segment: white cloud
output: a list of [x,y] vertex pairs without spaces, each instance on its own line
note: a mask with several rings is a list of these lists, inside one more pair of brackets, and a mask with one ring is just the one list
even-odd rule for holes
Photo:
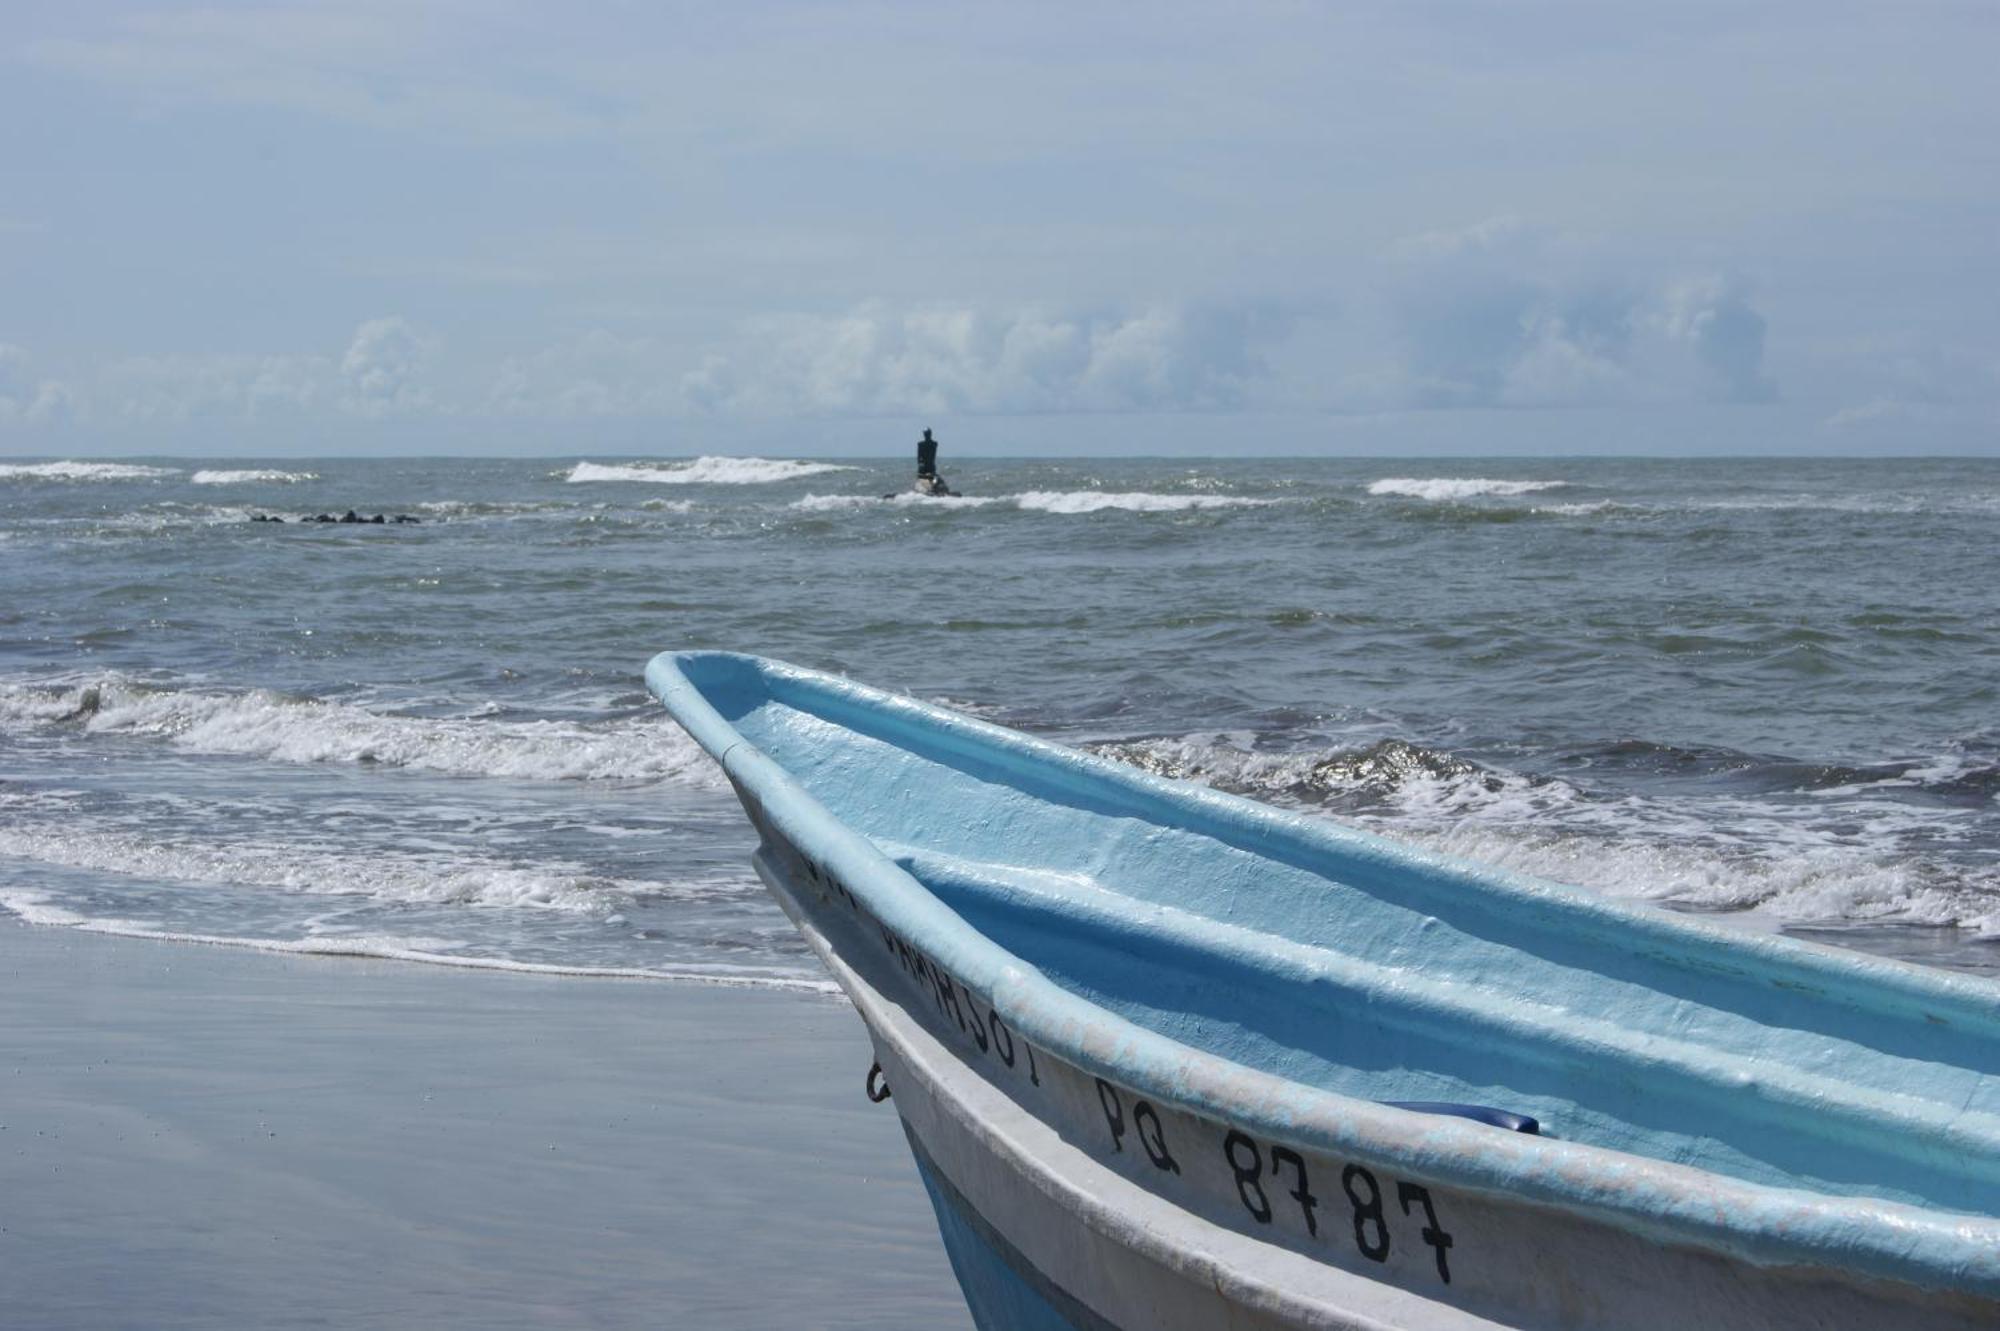
[[1574,327],[1563,314],[1541,310],[1523,319],[1523,339],[1517,356],[1507,367],[1496,398],[1500,404],[1512,407],[1602,405],[1628,399],[1634,392],[1633,372],[1619,360],[1621,338],[1610,344]]
[[1751,305],[1742,283],[1713,276],[1674,284],[1666,292],[1656,320],[1669,337],[1692,347],[1701,365],[1712,374],[1711,392],[1724,400],[1742,402],[1767,402],[1776,396],[1775,385],[1762,371],[1767,320]]
[[333,398],[334,367],[328,358],[304,355],[192,354],[130,357],[108,365],[98,381],[93,403],[111,417],[139,423],[175,423],[216,418],[263,421],[307,412]]
[[69,385],[57,379],[37,376],[32,373],[30,357],[22,347],[0,342],[0,423],[51,424],[67,420],[75,413],[76,397]]
[[735,398],[740,390],[734,370],[726,358],[715,354],[704,355],[699,365],[681,376],[680,387],[683,400],[693,409],[703,412],[713,412],[723,407]]
[[729,350],[711,354],[683,383],[691,400],[708,408],[783,414],[953,414],[1078,411],[1169,411],[1226,409],[1243,405],[1263,370],[1262,349],[1284,331],[1281,319],[1251,311],[1163,304],[1131,313],[1063,313],[1040,308],[993,310],[960,305],[899,308],[875,301],[838,316],[788,315],[752,321]]
[[1718,275],[1661,275],[1653,265],[1613,257],[1591,238],[1498,217],[1463,229],[1414,236],[1393,247],[1382,305],[1398,354],[1390,363],[1345,380],[1341,405],[1368,407],[1553,407],[1708,401],[1763,402],[1776,397],[1775,385],[1763,369],[1766,322],[1741,281]]
[[1840,408],[1828,415],[1822,422],[1825,427],[1837,430],[1855,429],[1916,419],[1925,412],[1925,406],[1883,397],[1876,397],[1864,403]]
[[502,415],[557,419],[662,415],[678,413],[686,400],[680,358],[670,346],[651,338],[619,336],[603,329],[593,329],[572,340],[503,362],[487,395],[484,409]]
[[381,318],[359,324],[341,358],[319,353],[179,353],[133,356],[110,362],[94,375],[85,410],[93,419],[134,424],[183,424],[195,421],[261,423],[300,419],[337,411],[372,417],[432,410],[437,405],[420,379],[430,344],[401,318]]
[[433,405],[432,398],[420,379],[432,345],[401,317],[371,318],[358,326],[339,365],[346,390],[342,405],[363,415],[376,416],[420,411]]
[[872,301],[840,315],[782,314],[746,320],[719,344],[692,350],[648,337],[624,337],[600,329],[502,364],[485,403],[496,414],[552,418],[699,414],[810,416],[1226,409],[1243,404],[1261,374],[1260,350],[1283,330],[1274,317],[1238,311],[1163,305],[1131,313],[1064,314],[1042,309],[985,309],[966,304],[905,307]]
[[1909,331],[1824,343],[1818,350],[1844,403],[1821,420],[1823,428],[1855,435],[1920,427],[1967,427],[1989,435],[2000,423],[2000,350],[1988,345],[1962,343]]

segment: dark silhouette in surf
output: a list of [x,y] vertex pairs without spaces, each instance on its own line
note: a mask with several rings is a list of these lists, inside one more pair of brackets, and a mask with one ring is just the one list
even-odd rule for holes
[[917,444],[917,475],[914,488],[917,493],[930,496],[954,496],[956,492],[952,491],[937,469],[937,456],[940,443],[933,436],[932,429],[926,428]]

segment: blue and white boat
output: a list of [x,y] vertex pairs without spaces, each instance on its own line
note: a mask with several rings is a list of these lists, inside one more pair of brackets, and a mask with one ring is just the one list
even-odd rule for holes
[[650,662],[649,686],[726,771],[761,837],[755,869],[848,993],[869,1032],[975,1319],[982,1328],[1672,1328],[1995,1328],[2000,1315],[2000,987],[1966,977],[1735,931],[1450,859],[1123,766],[828,675],[738,654],[668,653]]

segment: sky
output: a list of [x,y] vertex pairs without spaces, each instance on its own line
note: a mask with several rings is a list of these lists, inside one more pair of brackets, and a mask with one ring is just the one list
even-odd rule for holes
[[922,425],[959,453],[2000,454],[2000,5],[1923,3],[871,4],[472,3],[150,4],[8,1],[0,36],[0,456],[904,452]]

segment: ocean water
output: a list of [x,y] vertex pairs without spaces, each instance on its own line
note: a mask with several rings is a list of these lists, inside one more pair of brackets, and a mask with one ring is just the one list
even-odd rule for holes
[[[821,990],[830,985],[746,866],[753,838],[717,772],[643,691],[642,666],[662,648],[742,649],[841,672],[1176,776],[1603,893],[1961,970],[2000,974],[2000,461],[1278,460],[993,461],[945,457],[960,501],[879,498],[908,484],[904,460],[11,461],[0,464],[0,906],[34,922],[260,946]],[[406,526],[299,525],[300,515],[352,509],[420,517]]]

